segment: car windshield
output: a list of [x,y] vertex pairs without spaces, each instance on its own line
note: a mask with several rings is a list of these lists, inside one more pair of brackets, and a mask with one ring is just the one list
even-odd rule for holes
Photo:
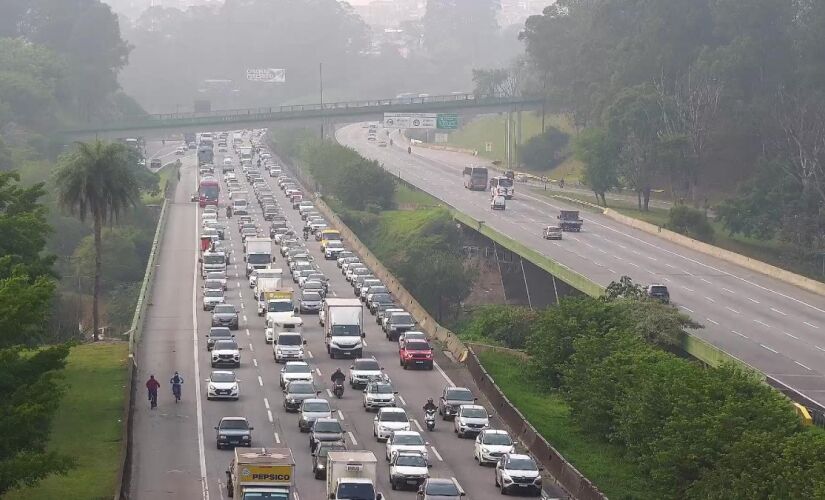
[[464,408],[461,414],[463,417],[470,418],[487,418],[487,413],[485,409],[481,408]]
[[374,286],[376,285],[372,286],[368,289],[368,293],[375,294],[387,294],[388,290],[385,286]]
[[305,402],[303,406],[303,411],[308,412],[330,412],[330,407],[327,402]]
[[393,437],[393,444],[401,445],[416,446],[425,445],[422,437],[418,435],[400,435]]
[[402,412],[382,412],[380,420],[384,422],[408,422],[407,416],[405,412],[401,411]]
[[473,401],[474,398],[471,392],[467,389],[449,389],[446,394],[446,398],[450,400],[467,401]]
[[210,329],[210,334],[209,332],[210,337],[231,337],[232,335],[230,329],[226,327],[215,327]]
[[302,300],[307,301],[321,301],[321,297],[318,293],[314,292],[304,292],[302,295]]
[[315,389],[313,383],[298,382],[294,382],[289,385],[289,393],[294,394],[315,394]]
[[484,444],[493,445],[504,446],[508,446],[512,445],[512,440],[508,434],[498,433],[489,433],[484,436],[483,441]]
[[226,279],[226,277],[225,273],[221,272],[209,272],[211,273],[207,273],[207,279],[210,280],[222,280]]
[[392,394],[394,391],[390,384],[383,383],[381,384],[374,384],[370,386],[370,390],[368,392],[379,394]]
[[395,324],[409,324],[414,322],[412,318],[409,314],[395,314],[389,318],[389,322]]
[[380,371],[380,366],[377,361],[373,360],[359,360],[354,363],[354,369],[362,371]]
[[337,325],[332,325],[330,336],[360,336],[360,329],[359,325]]
[[327,248],[333,249],[336,248],[343,248],[343,243],[337,240],[329,240],[327,244],[326,243]]
[[234,314],[236,313],[235,309],[233,305],[219,305],[215,307],[214,312],[216,314]]
[[267,305],[267,312],[290,312],[294,310],[293,306],[291,302],[283,301],[277,301],[275,302],[269,302]]
[[215,343],[214,350],[237,350],[238,346],[235,341],[227,340],[220,340]]
[[342,433],[343,431],[339,422],[337,421],[316,421],[313,427],[315,432],[334,433]]
[[372,301],[376,303],[383,304],[388,304],[392,302],[392,298],[390,294],[386,293],[376,293],[376,294],[372,296]]
[[339,484],[336,496],[335,498],[343,498],[351,500],[371,500],[375,498],[375,491],[373,485],[369,483],[348,483],[344,482],[344,483]]
[[254,265],[257,264],[266,264],[270,262],[271,258],[268,254],[251,254],[247,256],[247,262]]
[[447,496],[451,495],[456,496],[460,494],[456,486],[453,483],[439,482],[437,483],[428,483],[426,489],[426,493],[429,495],[443,495]]
[[326,457],[330,451],[344,451],[345,447],[338,445],[340,446],[320,446],[318,449],[318,456],[321,457]]
[[212,298],[217,297],[223,297],[224,294],[222,289],[208,289],[204,292],[204,296]]
[[408,332],[402,336],[405,342],[409,342],[415,340],[426,340],[426,336],[423,333],[419,332]]
[[651,293],[658,294],[663,294],[667,293],[667,289],[665,286],[659,285],[661,286],[651,286],[650,289]]
[[508,462],[506,469],[511,470],[518,470],[533,471],[537,470],[536,465],[533,460],[526,458],[511,458]]
[[203,262],[206,264],[214,265],[215,264],[221,264],[225,263],[225,257],[222,255],[205,255],[203,258]]
[[308,365],[304,364],[287,364],[285,367],[285,373],[309,373],[310,369]]
[[235,381],[235,377],[234,373],[230,372],[213,372],[211,378],[211,382],[224,383],[229,383]]
[[396,465],[400,466],[419,467],[427,467],[427,462],[422,456],[418,455],[401,455],[397,458]]
[[214,279],[207,279],[205,282],[205,288],[210,289],[214,289],[221,288],[222,290],[223,285],[221,281]]
[[285,345],[289,346],[302,345],[303,341],[301,335],[279,335],[277,342],[278,345]]
[[416,350],[427,351],[432,350],[427,342],[417,341],[410,341],[405,344],[407,350]]
[[220,427],[222,429],[244,429],[242,430],[248,429],[248,423],[244,420],[225,420],[221,422]]

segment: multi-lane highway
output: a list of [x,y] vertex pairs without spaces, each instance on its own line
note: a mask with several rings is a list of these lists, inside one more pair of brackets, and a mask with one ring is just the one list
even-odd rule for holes
[[[235,333],[241,347],[242,364],[236,372],[241,384],[239,401],[206,401],[206,381],[211,371],[205,336],[210,326],[210,315],[201,308],[201,281],[197,266],[200,211],[196,203],[188,202],[198,177],[195,158],[190,154],[182,158],[181,181],[171,203],[143,338],[137,351],[138,379],[144,382],[152,373],[162,382],[158,409],[150,410],[141,385],[135,405],[130,497],[135,499],[226,498],[225,473],[233,451],[216,449],[214,427],[222,416],[246,416],[254,426],[253,447],[287,446],[292,449],[296,459],[297,499],[314,500],[325,498],[325,483],[312,476],[307,434],[299,433],[297,415],[283,411],[283,397],[278,382],[281,366],[274,362],[271,345],[265,344],[263,319],[256,316],[255,303],[243,270],[242,245],[235,220],[226,221],[222,209],[218,215],[226,225],[226,242],[232,251],[227,301],[240,309],[240,329]],[[308,359],[323,397],[329,399],[346,432],[348,448],[372,450],[379,459],[379,489],[389,499],[415,498],[415,492],[392,491],[388,479],[388,467],[384,464],[385,446],[373,437],[373,413],[364,412],[361,393],[348,388],[341,400],[331,397],[329,376],[339,366],[346,374],[351,361],[330,359],[326,353],[317,316],[303,315]],[[398,363],[397,344],[387,341],[367,311],[366,316],[366,355],[375,356],[392,380],[400,403],[412,419],[412,430],[420,430],[424,422],[421,407],[428,397],[437,398],[444,385],[467,386],[486,403],[465,369],[436,352],[437,369],[431,371],[403,370]],[[431,477],[454,477],[472,499],[497,498],[492,467],[479,467],[472,458],[473,439],[457,439],[450,423],[439,419],[433,432],[422,431],[433,463]],[[313,239],[306,244],[322,272],[329,278],[331,296],[352,297],[352,290],[333,261],[325,261]],[[290,223],[300,232],[302,222],[271,178],[265,176]],[[182,402],[174,403],[168,381],[176,369],[185,377]],[[268,226],[252,197],[253,214],[262,230]],[[553,496],[561,496],[561,492],[549,485],[547,491]],[[224,155],[216,154],[215,165],[222,165]],[[278,256],[277,266],[287,268],[286,263]],[[227,201],[223,189],[222,206]]]
[[565,235],[562,241],[547,241],[540,238],[542,228],[554,220],[560,209],[578,209],[517,184],[515,199],[508,201],[505,211],[491,211],[488,192],[471,192],[462,187],[462,168],[479,160],[465,154],[412,147],[412,154],[407,153],[408,141],[395,131],[390,135],[395,145],[385,148],[367,140],[367,131],[359,123],[340,128],[336,134],[338,141],[381,163],[387,170],[513,239],[527,245],[604,286],[623,275],[629,275],[638,283],[662,283],[668,286],[673,302],[705,327],[697,335],[821,404],[825,403],[825,301],[822,297],[777,280],[688,249],[619,223],[600,214],[583,212],[584,224],[582,233]]

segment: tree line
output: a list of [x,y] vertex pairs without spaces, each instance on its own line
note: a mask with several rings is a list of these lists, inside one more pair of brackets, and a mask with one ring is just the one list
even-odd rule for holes
[[582,177],[602,204],[606,190],[621,186],[637,193],[639,208],[646,211],[653,188],[664,187],[676,198],[700,207],[719,197],[728,197],[715,208],[726,229],[734,234],[779,239],[793,244],[800,253],[809,254],[823,247],[825,192],[825,58],[821,57],[825,39],[825,3],[790,0],[642,0],[560,0],[528,19],[521,33],[529,75],[521,79],[523,92],[546,96],[547,109],[567,114],[580,132],[572,147],[586,166]]
[[510,347],[523,348],[530,356],[530,370],[526,381],[562,395],[570,407],[570,415],[583,431],[620,447],[625,458],[635,463],[652,484],[651,497],[670,499],[819,498],[825,491],[825,466],[820,459],[825,451],[825,435],[819,429],[803,427],[787,399],[751,373],[729,364],[715,369],[670,353],[685,330],[699,327],[673,307],[646,298],[642,289],[626,278],[611,285],[605,298],[566,298],[556,307],[540,311],[502,306],[481,309],[461,334],[488,334],[490,339]]

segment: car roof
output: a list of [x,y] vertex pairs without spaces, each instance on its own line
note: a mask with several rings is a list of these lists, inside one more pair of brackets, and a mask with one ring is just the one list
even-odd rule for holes
[[459,406],[459,409],[463,408],[470,409],[483,409],[486,411],[485,407],[481,405],[471,404],[464,404]]
[[293,365],[309,366],[308,363],[307,363],[303,361],[289,361],[285,364],[288,366],[289,365]]
[[508,431],[500,429],[486,429],[482,431],[482,432],[486,434],[496,434],[509,435]]
[[511,459],[527,459],[532,460],[534,459],[530,456],[525,454],[510,453],[504,455],[508,457]]
[[221,418],[221,421],[243,421],[248,422],[247,418],[243,417],[232,417],[226,416]]
[[394,407],[385,407],[379,409],[379,413],[406,413],[406,410],[402,408]]
[[303,399],[303,403],[325,403],[329,404],[329,400],[322,398],[309,398],[304,400]]
[[395,431],[394,430],[393,435],[398,436],[408,435],[412,436],[413,435],[421,437],[421,433],[417,431],[407,430],[409,431]]

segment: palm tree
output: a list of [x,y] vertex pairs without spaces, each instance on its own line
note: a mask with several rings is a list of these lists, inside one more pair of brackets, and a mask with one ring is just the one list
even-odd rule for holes
[[55,177],[59,204],[70,213],[79,217],[82,222],[91,217],[93,223],[95,256],[93,298],[93,337],[96,342],[99,338],[99,301],[101,274],[101,259],[102,247],[101,234],[103,225],[115,221],[122,212],[136,204],[139,199],[139,189],[135,174],[130,164],[126,146],[119,143],[107,143],[96,140],[90,143],[78,142],[74,151],[63,158]]

